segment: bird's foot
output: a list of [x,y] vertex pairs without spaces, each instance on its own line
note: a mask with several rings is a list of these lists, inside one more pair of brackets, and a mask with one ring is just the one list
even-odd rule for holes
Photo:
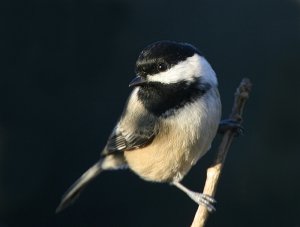
[[221,120],[221,122],[219,124],[218,133],[223,134],[228,130],[233,130],[235,132],[236,136],[243,135],[244,131],[244,129],[240,122],[236,120],[232,119],[223,119],[225,120]]
[[192,191],[181,184],[182,183],[176,182],[171,183],[179,189],[186,193],[190,198],[198,204],[201,205],[205,206],[209,212],[212,212],[216,210],[213,204],[216,203],[215,199],[210,196],[200,193]]
[[216,210],[213,204],[216,203],[216,200],[212,197],[205,194],[195,192],[191,192],[189,195],[191,199],[195,201],[197,204],[205,206],[209,212],[214,212]]

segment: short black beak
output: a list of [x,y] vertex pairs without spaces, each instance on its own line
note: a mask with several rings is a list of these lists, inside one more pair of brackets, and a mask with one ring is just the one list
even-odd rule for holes
[[139,76],[135,77],[129,84],[129,88],[130,87],[140,86],[146,83],[146,80],[143,78]]

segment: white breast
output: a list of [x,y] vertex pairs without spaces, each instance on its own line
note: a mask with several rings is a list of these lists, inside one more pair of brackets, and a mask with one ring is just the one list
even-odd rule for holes
[[125,152],[125,156],[128,163],[129,167],[141,177],[147,180],[160,182],[165,181],[171,182],[176,181],[180,181],[184,176],[197,161],[201,157],[203,156],[210,147],[212,141],[216,133],[220,119],[221,113],[221,106],[219,96],[217,89],[211,89],[203,96],[193,103],[188,104],[189,108],[182,108],[174,115],[165,119],[160,121],[159,132],[151,144],[143,148]]

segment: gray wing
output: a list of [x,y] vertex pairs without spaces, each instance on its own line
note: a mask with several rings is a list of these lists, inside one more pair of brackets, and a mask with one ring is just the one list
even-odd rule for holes
[[156,122],[157,122],[155,118],[151,118],[141,118],[137,121],[125,124],[121,121],[117,125],[110,136],[108,140],[104,154],[112,153],[118,151],[132,150],[138,148],[146,146],[152,142],[154,138],[157,133],[156,127]]

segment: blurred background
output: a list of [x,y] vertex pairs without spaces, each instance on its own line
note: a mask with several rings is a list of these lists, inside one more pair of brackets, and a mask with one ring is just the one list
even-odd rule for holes
[[[155,184],[143,181],[129,171],[105,172],[89,186],[73,206],[59,214],[53,213],[63,193],[86,169],[98,159],[99,153],[118,118],[129,93],[128,83],[134,76],[134,65],[139,52],[151,42],[165,39],[188,42],[198,47],[212,65],[218,76],[223,105],[223,118],[227,117],[231,110],[234,92],[243,77],[250,77],[254,85],[252,94],[245,111],[245,135],[236,139],[228,155],[216,197],[218,210],[210,216],[207,226],[245,226],[300,227],[300,160],[299,139],[300,33],[300,0],[253,0],[249,1],[229,0],[170,1],[158,0],[146,1],[130,0],[97,0],[75,1],[70,0],[52,1],[41,0],[37,1],[0,1],[1,50],[0,85],[0,227],[7,227],[68,227],[125,226],[136,227],[169,226],[190,226],[198,206],[177,189],[165,184]],[[217,136],[211,151],[198,163],[184,180],[184,184],[197,191],[202,191],[207,168],[214,158],[221,136]]]

